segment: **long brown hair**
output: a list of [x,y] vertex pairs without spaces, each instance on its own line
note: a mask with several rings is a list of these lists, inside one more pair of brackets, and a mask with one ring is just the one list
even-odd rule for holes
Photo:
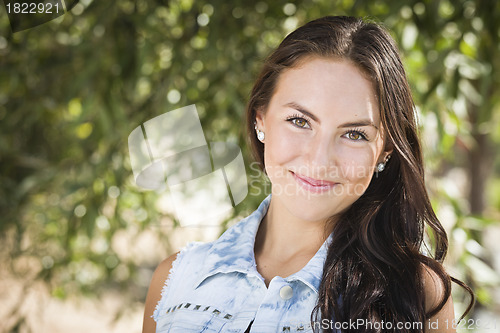
[[[315,56],[348,61],[357,66],[372,83],[377,95],[382,124],[385,131],[386,143],[393,147],[392,157],[384,171],[374,176],[366,192],[333,224],[333,239],[326,258],[316,307],[311,315],[312,324],[324,319],[346,322],[361,319],[372,322],[390,322],[423,323],[397,332],[423,332],[424,321],[440,311],[451,294],[451,281],[458,283],[470,293],[472,298],[466,313],[470,310],[473,302],[473,293],[464,283],[449,276],[442,267],[448,246],[446,233],[433,210],[425,187],[423,161],[416,119],[415,107],[406,76],[395,42],[387,32],[377,24],[350,17],[334,17],[328,16],[309,22],[288,35],[274,52],[268,57],[254,86],[247,107],[247,128],[250,145],[256,159],[264,171],[264,145],[255,137],[254,124],[257,109],[265,111],[274,92],[277,81],[282,71],[295,66],[306,56]],[[436,273],[444,287],[444,292],[438,305],[427,314],[425,310],[422,267],[427,267]],[[432,230],[435,250],[433,254],[422,255],[426,225]],[[365,326],[356,328],[355,332],[395,332],[397,327]],[[331,327],[325,328],[323,332],[332,332]],[[345,328],[343,332],[354,331]]]

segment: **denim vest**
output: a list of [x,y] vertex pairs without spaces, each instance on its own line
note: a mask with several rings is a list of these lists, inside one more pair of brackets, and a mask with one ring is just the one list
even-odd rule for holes
[[227,230],[218,240],[210,243],[191,243],[179,253],[173,264],[168,278],[163,289],[161,299],[157,305],[153,317],[157,324],[156,333],[213,332],[244,333],[252,322],[250,332],[260,333],[281,332],[312,332],[311,321],[311,313],[316,304],[318,291],[330,236],[303,269],[285,278],[278,276],[274,277],[266,288],[264,279],[257,270],[254,255],[254,243],[259,224],[266,213],[272,196],[268,196],[252,214]]

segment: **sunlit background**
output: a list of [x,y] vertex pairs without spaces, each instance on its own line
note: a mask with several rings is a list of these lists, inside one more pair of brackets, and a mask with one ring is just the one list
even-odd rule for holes
[[[476,293],[477,303],[469,318],[481,321],[475,332],[500,332],[500,176],[499,144],[500,140],[500,1],[485,0],[469,1],[350,0],[258,1],[189,0],[81,1],[67,14],[41,26],[12,34],[4,6],[0,11],[0,332],[141,332],[143,304],[153,270],[161,260],[184,246],[188,241],[216,239],[225,228],[254,210],[269,189],[255,169],[248,167],[249,195],[219,227],[181,227],[172,214],[172,200],[167,194],[140,189],[134,182],[126,139],[133,129],[151,118],[186,105],[196,104],[207,141],[235,142],[241,147],[247,167],[251,162],[242,122],[249,92],[263,60],[287,33],[309,20],[326,15],[356,15],[384,23],[399,44],[418,108],[425,153],[427,184],[436,212],[449,233],[450,249],[447,264],[450,273],[468,283]],[[468,299],[458,287],[454,289],[457,316],[461,314]]]

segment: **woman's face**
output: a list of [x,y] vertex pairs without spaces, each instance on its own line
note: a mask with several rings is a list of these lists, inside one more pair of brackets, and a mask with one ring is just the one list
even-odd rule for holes
[[257,112],[257,128],[265,133],[264,146],[264,158],[267,174],[272,184],[273,201],[280,200],[279,205],[298,218],[310,221],[322,221],[343,211],[358,199],[366,190],[376,169],[376,164],[383,161],[391,151],[384,151],[384,142],[377,99],[372,85],[353,64],[344,60],[334,60],[315,57],[302,60],[299,65],[283,72],[280,76],[273,96],[265,112]]

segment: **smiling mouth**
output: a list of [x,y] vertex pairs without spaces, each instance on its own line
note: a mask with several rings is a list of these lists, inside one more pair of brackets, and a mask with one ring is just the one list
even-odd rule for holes
[[304,176],[295,174],[293,171],[290,171],[299,185],[307,190],[314,192],[321,192],[326,191],[332,188],[336,185],[339,184],[334,182],[323,180],[319,180]]

